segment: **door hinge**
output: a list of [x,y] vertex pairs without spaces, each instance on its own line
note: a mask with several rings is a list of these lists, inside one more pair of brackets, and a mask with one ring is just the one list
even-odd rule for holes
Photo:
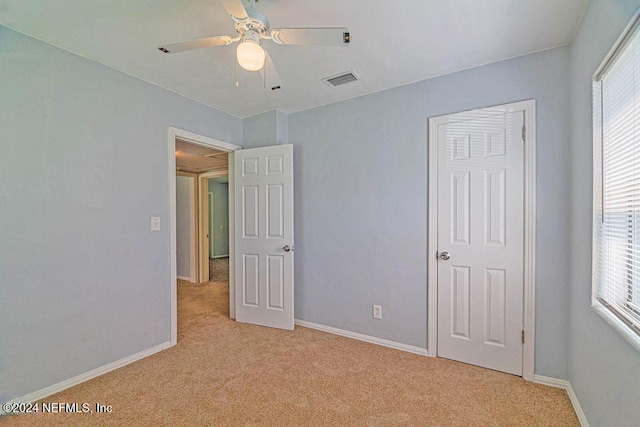
[[522,127],[522,139],[524,143],[526,140],[526,127],[524,124]]
[[523,329],[521,332],[521,336],[522,344],[526,343],[525,342],[525,332]]

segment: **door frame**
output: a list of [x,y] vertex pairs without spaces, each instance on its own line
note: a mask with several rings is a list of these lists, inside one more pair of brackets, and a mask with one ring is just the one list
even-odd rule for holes
[[[170,243],[169,247],[170,257],[170,329],[172,346],[177,343],[177,283],[176,230],[176,174],[175,141],[179,139],[197,145],[213,148],[224,151],[232,152],[243,147],[173,127],[168,127],[168,166],[169,188],[169,217]],[[230,271],[229,284],[230,306],[231,313],[235,314],[235,286],[233,249],[235,245],[234,236],[231,232],[234,228],[234,204],[230,202],[234,199],[234,193],[231,181],[233,166],[233,156],[229,156],[229,164],[228,168],[230,179],[229,205],[230,253]]]
[[210,193],[208,191],[208,180],[211,178],[228,175],[228,168],[225,168],[201,173],[197,176],[200,190],[198,193],[199,201],[198,209],[199,215],[199,229],[197,245],[198,247],[198,256],[199,264],[198,273],[199,283],[209,282],[209,256],[210,249],[207,240],[207,234],[209,234],[209,223],[211,214],[208,197]]
[[189,220],[189,236],[190,238],[189,253],[190,258],[189,273],[188,277],[177,276],[177,266],[176,269],[176,277],[181,280],[186,280],[192,283],[198,283],[198,262],[197,264],[198,254],[197,250],[198,234],[197,224],[198,222],[198,205],[197,201],[198,185],[198,175],[194,173],[180,171],[176,171],[176,177],[180,176],[190,178],[192,179],[189,190],[189,201],[191,213]]
[[523,346],[522,377],[528,381],[533,381],[534,373],[535,339],[535,237],[536,215],[536,116],[536,99],[527,100],[443,115],[428,119],[428,267],[428,315],[427,320],[428,330],[427,355],[437,357],[437,340],[438,318],[437,295],[438,265],[437,259],[438,243],[438,138],[437,129],[440,124],[449,123],[471,112],[475,114],[489,114],[503,108],[524,111],[524,121],[526,128],[526,135],[524,146],[523,176],[524,180],[524,228],[523,327],[525,338]]
[[207,199],[209,212],[208,218],[209,224],[208,230],[209,232],[209,257],[212,258],[211,255],[212,253],[215,254],[215,248],[214,239],[211,238],[211,225],[215,222],[213,217],[214,207],[213,193],[209,191],[207,195]]

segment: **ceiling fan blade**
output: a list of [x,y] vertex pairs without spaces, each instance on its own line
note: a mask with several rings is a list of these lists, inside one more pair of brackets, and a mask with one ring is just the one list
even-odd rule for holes
[[265,83],[265,87],[271,89],[272,91],[276,90],[281,89],[282,83],[278,73],[272,60],[269,54],[265,50],[265,61],[264,66],[260,69],[260,73]]
[[345,27],[336,27],[332,28],[292,28],[272,29],[271,36],[276,43],[288,45],[310,45],[333,46],[339,47],[346,46],[350,43],[350,35],[349,30]]
[[226,45],[231,43],[235,40],[228,36],[214,36],[216,37],[211,37],[188,41],[158,46],[158,48],[161,52],[170,54],[175,53],[203,48]]
[[223,6],[232,17],[241,20],[247,19],[248,15],[244,6],[241,0],[220,0]]

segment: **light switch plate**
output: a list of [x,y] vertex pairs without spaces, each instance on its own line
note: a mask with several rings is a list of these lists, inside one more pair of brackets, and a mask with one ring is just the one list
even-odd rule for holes
[[376,319],[382,319],[382,307],[379,305],[373,305],[373,318]]
[[161,229],[161,217],[151,217],[151,230],[154,231],[160,231]]

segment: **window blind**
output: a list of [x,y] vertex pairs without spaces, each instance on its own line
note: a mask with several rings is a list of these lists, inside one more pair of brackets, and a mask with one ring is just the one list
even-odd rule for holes
[[610,60],[594,86],[594,131],[596,143],[594,147],[594,213],[594,297],[640,335],[640,35],[635,26]]

